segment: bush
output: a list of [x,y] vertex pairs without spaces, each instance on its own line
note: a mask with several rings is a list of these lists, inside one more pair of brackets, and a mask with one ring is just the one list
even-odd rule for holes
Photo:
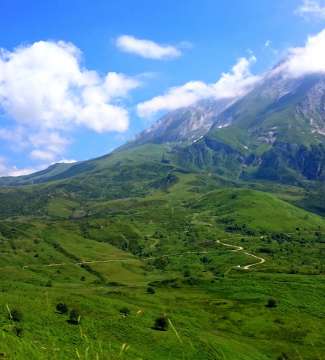
[[126,307],[124,307],[120,309],[120,313],[122,316],[127,317],[130,313],[130,309]]
[[70,311],[69,318],[68,322],[71,324],[75,325],[79,325],[81,320],[81,317],[79,311],[75,309],[73,309]]
[[58,313],[62,314],[66,314],[68,311],[68,306],[64,303],[59,303],[56,305],[56,309]]
[[186,269],[183,274],[183,276],[187,278],[191,276],[191,274],[190,270]]
[[210,263],[212,261],[206,256],[202,256],[200,260],[202,264],[206,264],[205,265]]
[[9,314],[9,319],[15,322],[19,322],[22,321],[23,317],[23,315],[21,311],[17,309],[12,309]]
[[147,289],[147,293],[150,294],[155,294],[155,289],[154,288],[149,286]]
[[23,335],[23,329],[21,327],[15,326],[14,326],[13,330],[14,334],[18,337],[22,337]]
[[275,299],[271,298],[269,299],[268,300],[268,301],[266,305],[267,308],[273,308],[277,307],[277,301]]
[[165,315],[156,319],[154,324],[153,329],[160,331],[167,331],[169,325],[167,317]]

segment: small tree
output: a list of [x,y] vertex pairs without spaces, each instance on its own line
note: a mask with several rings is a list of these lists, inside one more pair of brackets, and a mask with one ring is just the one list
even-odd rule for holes
[[273,298],[269,298],[271,299],[268,299],[266,306],[268,308],[273,308],[277,307],[277,301]]
[[15,322],[19,322],[22,321],[23,317],[23,315],[21,311],[17,309],[12,309],[9,313],[9,319]]
[[167,317],[164,315],[156,319],[153,327],[155,330],[162,331],[167,331],[169,325]]
[[22,337],[23,335],[23,328],[22,328],[18,326],[14,326],[13,329],[14,334],[18,337]]
[[75,325],[79,325],[81,320],[81,317],[78,310],[74,309],[73,309],[70,311],[69,318],[68,322],[71,324]]
[[120,313],[122,316],[127,317],[130,313],[130,309],[126,307],[124,307],[120,309]]
[[56,305],[56,309],[58,313],[63,314],[69,313],[68,312],[68,306],[64,303],[59,303]]
[[210,259],[206,256],[202,256],[204,257],[201,257],[200,261],[204,264],[205,264],[205,265],[210,263]]
[[149,286],[147,289],[147,293],[150,294],[155,294],[155,289],[153,287]]

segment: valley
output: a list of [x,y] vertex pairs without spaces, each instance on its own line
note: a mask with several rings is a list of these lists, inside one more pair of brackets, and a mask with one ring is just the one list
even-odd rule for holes
[[[77,199],[71,200],[63,193],[58,197],[50,197],[47,203],[42,204],[43,214],[12,216],[2,215],[0,251],[2,340],[0,352],[7,356],[14,353],[16,359],[30,358],[131,359],[166,359],[166,351],[172,359],[243,359],[319,359],[325,348],[325,339],[321,330],[324,325],[324,283],[325,222],[322,218],[299,208],[269,193],[221,184],[219,178],[207,177],[203,174],[177,173],[177,181],[152,191],[144,197],[103,200],[86,200],[80,206]],[[70,309],[77,309],[81,317],[80,324],[76,326],[67,322],[68,316],[57,312],[56,305],[63,302]],[[167,331],[153,330],[154,320],[163,314],[171,323]],[[20,321],[9,320],[8,309],[19,309],[23,317]]]
[[[171,360],[323,360],[325,352],[325,143],[324,72],[315,71],[299,76],[288,73],[289,56],[262,75],[254,77],[246,67],[254,60],[240,59],[230,75],[222,73],[220,83],[237,76],[243,66],[246,86],[233,94],[213,96],[219,83],[207,86],[198,81],[187,85],[193,92],[197,86],[205,93],[188,106],[178,107],[170,102],[170,111],[130,141],[103,156],[83,161],[64,161],[27,175],[0,177],[0,359]],[[140,86],[139,79],[145,78],[144,73],[133,79],[110,72],[101,85],[88,87],[83,83],[73,99],[91,94],[96,105],[85,113],[96,111],[95,130],[100,133],[105,130],[99,119],[108,111],[123,118],[122,130],[127,127],[127,110],[118,107],[119,95],[114,105],[105,103],[113,96],[101,93],[109,81],[116,81],[114,89],[122,96],[126,90],[118,88],[124,80],[130,88]],[[30,155],[47,157],[38,149],[45,145],[47,132],[32,142],[37,149]],[[100,75],[90,71],[81,74],[89,81],[100,81]],[[52,134],[56,143],[51,151],[69,143]],[[84,121],[77,109],[78,127]],[[4,130],[0,135],[9,137]]]

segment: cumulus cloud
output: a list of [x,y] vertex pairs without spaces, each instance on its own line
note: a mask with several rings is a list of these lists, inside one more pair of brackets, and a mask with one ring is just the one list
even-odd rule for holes
[[325,50],[325,29],[318,34],[309,37],[304,47],[298,47],[289,49],[288,54],[286,58],[274,71],[281,71],[285,76],[296,78],[304,75],[320,73],[325,73],[325,62],[324,58]]
[[32,146],[31,157],[43,160],[53,160],[65,149],[68,141],[64,138],[62,134],[77,127],[84,127],[99,133],[113,131],[122,132],[127,130],[129,122],[128,110],[121,103],[121,99],[127,97],[130,91],[140,86],[139,80],[119,73],[110,72],[103,76],[82,66],[82,55],[80,50],[70,43],[62,42],[39,41],[33,44],[20,47],[12,51],[0,49],[0,108],[14,123],[14,127],[0,129],[0,138],[24,143],[25,147]]
[[215,83],[210,84],[200,81],[191,81],[179,87],[172,87],[164,94],[151,99],[142,103],[138,104],[137,109],[138,115],[142,117],[149,117],[161,111],[172,110],[191,105],[202,99],[212,97],[219,99],[236,98],[242,96],[252,88],[260,78],[259,76],[253,75],[250,70],[250,66],[256,62],[256,58],[252,56],[249,58],[240,58],[229,73],[222,73],[220,79]]
[[9,166],[7,163],[6,159],[2,157],[0,157],[0,176],[20,176],[27,175],[31,173],[35,172],[35,169],[29,168],[20,168],[20,169],[15,166]]
[[313,0],[304,0],[300,6],[296,9],[296,14],[305,17],[312,17],[314,18],[325,19],[325,3],[321,4],[319,1]]
[[162,45],[150,40],[136,38],[130,35],[120,35],[116,40],[116,46],[122,51],[140,56],[144,58],[160,60],[163,59],[172,59],[181,56],[181,51],[177,47],[169,45]]

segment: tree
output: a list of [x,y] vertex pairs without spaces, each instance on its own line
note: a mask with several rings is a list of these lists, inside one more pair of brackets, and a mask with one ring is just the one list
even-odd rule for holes
[[266,307],[270,308],[274,308],[277,307],[277,302],[274,298],[270,298],[269,300],[268,298],[268,301],[266,305]]
[[18,337],[22,337],[23,335],[23,328],[22,328],[18,326],[14,326],[13,329],[14,334]]
[[167,331],[169,326],[168,319],[165,315],[158,317],[155,321],[153,328],[154,329],[160,331]]
[[70,311],[69,318],[68,322],[71,324],[75,325],[79,325],[81,320],[81,317],[79,311],[75,309],[73,309]]
[[209,264],[210,263],[210,259],[206,256],[202,256],[204,257],[201,257],[200,261],[204,264]]
[[23,315],[21,311],[17,309],[12,309],[9,313],[9,319],[15,322],[19,322],[22,321],[23,317]]
[[126,307],[124,307],[120,309],[120,313],[122,316],[127,317],[130,313],[130,309]]
[[68,306],[64,303],[59,303],[56,305],[56,309],[58,313],[63,314],[69,313],[68,312]]
[[154,288],[149,286],[147,289],[147,293],[150,294],[155,294],[155,289]]

